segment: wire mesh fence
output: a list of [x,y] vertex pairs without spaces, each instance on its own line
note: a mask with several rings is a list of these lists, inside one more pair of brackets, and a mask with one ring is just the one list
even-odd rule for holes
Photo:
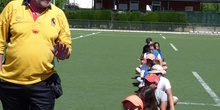
[[150,31],[161,31],[180,32],[189,32],[202,33],[202,32],[206,33],[210,33],[219,32],[220,34],[220,25],[218,24],[213,24],[195,23],[176,23],[152,22],[143,22],[125,21],[104,21],[84,20],[80,20],[70,19],[68,21],[71,29],[72,28],[82,28],[97,29],[124,30],[131,30]]

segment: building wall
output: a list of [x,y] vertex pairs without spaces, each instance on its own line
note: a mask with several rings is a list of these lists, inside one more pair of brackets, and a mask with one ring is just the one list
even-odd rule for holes
[[[181,11],[185,11],[185,7],[188,6],[189,6],[193,7],[193,11],[200,11],[200,2],[170,2],[169,6],[169,10]],[[166,11],[167,9],[167,4],[164,6],[161,7],[165,7]]]
[[103,0],[103,9],[114,9],[114,5],[113,0]]
[[[177,2],[171,1],[173,2],[169,2],[169,10],[178,11],[185,11],[186,6],[191,7],[193,7],[193,11],[200,11],[200,2]],[[117,9],[119,9],[119,4],[127,4],[127,9],[130,10],[130,0],[106,0],[102,0],[102,4],[103,8],[101,9],[114,9],[114,1],[115,1],[115,5],[117,5]],[[139,10],[146,10],[146,5],[152,5],[152,0],[139,0]],[[161,8],[162,12],[164,10],[168,10],[168,2],[165,1],[161,1]],[[94,6],[96,6],[96,0],[94,0]]]

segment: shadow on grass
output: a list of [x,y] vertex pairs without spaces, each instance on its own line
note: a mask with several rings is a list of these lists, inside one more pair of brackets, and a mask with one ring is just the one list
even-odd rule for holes
[[138,79],[136,78],[140,76],[134,76],[136,77],[131,77],[131,79]]
[[132,83],[134,87],[138,87],[139,83],[137,82],[133,82],[135,83]]

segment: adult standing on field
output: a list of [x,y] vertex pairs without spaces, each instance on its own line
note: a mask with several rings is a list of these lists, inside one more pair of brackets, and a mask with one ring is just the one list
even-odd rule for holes
[[54,69],[54,58],[62,60],[69,58],[71,51],[71,37],[67,20],[63,11],[58,8],[54,5],[50,3],[50,0],[16,0],[12,1],[5,7],[0,16],[0,61],[2,62],[4,51],[5,49],[5,60],[3,64],[0,64],[0,97],[4,110],[54,110],[55,98],[62,96],[62,90],[60,82],[60,78]]
[[144,54],[144,53],[149,52],[149,47],[152,43],[152,38],[147,38],[146,41],[147,44],[143,47],[143,50],[141,55],[139,59],[137,60],[143,60]]

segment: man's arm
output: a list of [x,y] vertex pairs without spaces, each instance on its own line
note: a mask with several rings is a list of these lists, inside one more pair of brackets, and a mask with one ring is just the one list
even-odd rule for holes
[[170,106],[170,110],[175,110],[174,105],[172,92],[171,88],[167,89],[166,91],[168,98],[169,105],[167,106]]
[[61,30],[60,31],[59,35],[56,42],[56,46],[54,49],[52,46],[51,50],[56,58],[60,59],[61,60],[68,59],[71,53],[72,48],[71,45],[72,41],[71,40],[71,35],[68,22],[66,17],[63,11],[61,10],[59,10],[58,15],[58,21],[60,25]]

